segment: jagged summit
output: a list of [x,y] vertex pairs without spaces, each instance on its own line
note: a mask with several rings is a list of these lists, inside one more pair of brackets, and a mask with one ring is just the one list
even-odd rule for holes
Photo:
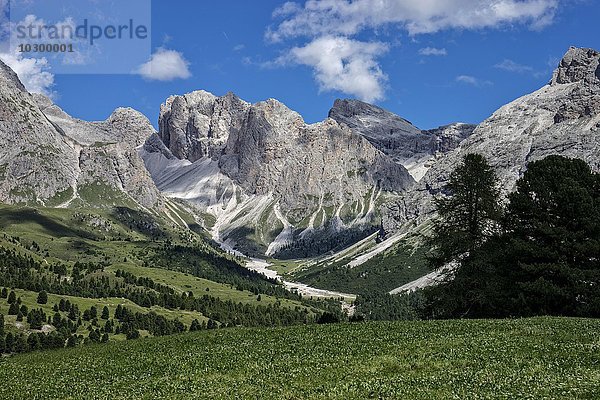
[[318,123],[307,124],[299,114],[277,100],[270,99],[253,104],[244,101],[232,93],[219,97],[204,91],[197,91],[180,96],[172,96],[162,105],[159,120],[159,133],[146,142],[143,153],[146,164],[158,186],[170,196],[189,200],[216,219],[213,235],[222,240],[226,240],[254,254],[274,254],[301,241],[317,241],[304,246],[317,253],[330,250],[322,239],[328,235],[332,246],[344,242],[344,231],[356,236],[373,230],[377,223],[374,206],[383,193],[403,192],[415,183],[404,166],[395,162],[375,147],[362,135],[330,118]]
[[433,198],[441,192],[452,170],[465,154],[476,153],[484,155],[498,175],[499,183],[505,192],[513,190],[515,182],[524,172],[530,162],[542,159],[550,155],[559,155],[582,159],[596,171],[600,171],[600,81],[598,77],[600,54],[597,50],[571,47],[554,73],[551,83],[500,108],[478,126],[472,134],[454,151],[449,153],[431,168],[415,188],[400,202],[393,204],[391,215],[399,218],[383,218],[386,230],[391,231],[407,221],[426,221],[434,211]]
[[582,81],[586,83],[600,83],[600,52],[589,48],[584,48],[570,47],[560,62],[552,77],[551,84],[564,84]]
[[108,207],[119,204],[136,204],[143,208],[157,210],[163,208],[163,198],[149,176],[136,150],[155,130],[146,118],[135,110],[122,108],[118,109],[104,122],[87,122],[71,117],[44,95],[28,93],[10,68],[0,62],[0,162],[0,201],[7,203],[19,203],[66,207],[73,205]]
[[[336,99],[333,106],[329,112],[329,117],[334,119],[351,118],[358,115],[375,117],[379,119],[387,119],[395,122],[395,127],[398,131],[407,132],[414,132],[420,130],[409,121],[380,107],[354,99]],[[390,132],[380,132],[386,134],[391,134],[395,133],[394,131]]]
[[16,73],[7,65],[0,59],[0,83],[3,85],[8,85],[14,87],[23,92],[27,92],[24,86],[19,79]]
[[457,147],[459,143],[471,134],[476,126],[465,124],[453,124],[427,131],[422,131],[407,120],[395,114],[373,105],[355,99],[337,99],[329,112],[329,117],[341,124],[347,126],[370,141],[375,147],[408,169],[414,179],[418,181],[434,163],[437,156],[452,150]]

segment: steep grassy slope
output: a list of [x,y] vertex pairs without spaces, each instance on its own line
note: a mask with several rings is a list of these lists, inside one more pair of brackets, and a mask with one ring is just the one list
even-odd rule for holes
[[600,376],[598,372],[600,320],[537,318],[522,320],[478,320],[349,324],[268,329],[231,329],[82,347],[43,353],[32,353],[0,359],[0,381],[12,383],[0,386],[0,398],[24,399],[29,398],[182,398],[340,399],[425,399],[472,398],[487,399],[542,398],[595,399],[600,390]]

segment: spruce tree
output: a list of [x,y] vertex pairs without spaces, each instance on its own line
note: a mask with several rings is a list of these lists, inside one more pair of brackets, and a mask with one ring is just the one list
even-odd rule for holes
[[189,330],[191,332],[197,331],[201,329],[201,327],[199,321],[196,319],[194,319],[191,324]]
[[9,307],[8,314],[9,315],[17,315],[19,312],[19,308],[17,304],[15,303],[11,303]]
[[9,295],[7,300],[9,304],[12,304],[16,302],[16,295],[14,291],[11,291]]
[[433,236],[430,240],[430,244],[434,251],[431,261],[435,267],[440,267],[449,262],[461,260],[497,231],[498,223],[502,216],[497,178],[495,173],[484,157],[478,154],[469,154],[464,156],[462,162],[451,174],[448,183],[444,189],[448,196],[435,200],[438,216],[435,222]]
[[523,308],[534,314],[600,316],[600,225],[600,174],[594,173],[584,161],[560,156],[550,156],[542,160],[531,163],[524,175],[517,183],[517,190],[509,196],[508,217],[509,232],[513,239],[511,257],[516,268],[515,279],[519,287],[523,289]]
[[40,304],[47,304],[48,299],[48,295],[46,291],[43,290],[39,292],[37,299],[37,303]]
[[110,318],[110,314],[109,310],[107,306],[104,306],[103,311],[102,309],[101,319],[108,320]]

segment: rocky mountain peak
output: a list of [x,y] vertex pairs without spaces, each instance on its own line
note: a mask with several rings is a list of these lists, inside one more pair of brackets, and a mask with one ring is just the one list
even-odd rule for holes
[[600,52],[593,49],[585,48],[570,47],[560,62],[558,67],[554,72],[551,84],[562,84],[573,83],[583,81],[587,83],[600,83]]
[[19,79],[16,73],[7,65],[0,59],[0,83],[4,86],[8,86],[16,88],[23,92],[27,92],[24,86]]
[[138,111],[131,108],[117,108],[106,121],[106,123],[111,126],[111,131],[119,132],[122,136],[120,140],[136,147],[142,145],[154,131],[154,129],[148,118]]
[[[340,122],[344,122],[352,128],[356,125],[358,121],[351,121],[354,119],[358,119],[366,125],[372,125],[369,133],[373,136],[385,135],[389,136],[398,132],[415,133],[421,131],[409,121],[397,115],[387,111],[377,106],[354,99],[336,99],[333,106],[329,112],[329,117],[334,119]],[[379,121],[386,122],[386,126],[377,127],[375,126]],[[384,128],[390,128],[389,130]]]

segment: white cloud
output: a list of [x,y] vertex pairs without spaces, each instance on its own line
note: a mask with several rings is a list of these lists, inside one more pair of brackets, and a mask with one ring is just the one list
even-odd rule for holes
[[363,42],[341,37],[326,36],[314,40],[302,47],[294,47],[284,56],[279,58],[275,64],[279,65],[293,63],[309,66],[313,68],[315,77],[321,91],[336,90],[353,95],[365,101],[372,101],[381,100],[384,96],[384,87],[387,77],[381,70],[376,60],[377,57],[385,53],[388,49],[388,45],[378,42]]
[[159,48],[151,57],[149,61],[139,66],[136,72],[146,79],[150,80],[169,81],[176,79],[186,79],[192,76],[189,70],[189,62],[184,58],[182,53],[176,51],[163,48]]
[[[452,29],[462,29],[471,30],[519,25],[524,25],[532,29],[540,29],[552,23],[560,0],[342,0],[308,0],[303,4],[296,2],[287,2],[273,12],[273,17],[279,21],[267,30],[264,37],[271,42],[308,38],[308,44],[290,50],[288,56],[294,58],[297,63],[311,66],[321,90],[338,90],[367,99],[375,100],[383,98],[384,92],[383,87],[386,77],[377,60],[378,56],[389,48],[385,43],[377,42],[378,50],[374,51],[368,42],[354,40],[355,36],[370,31],[377,31],[390,26],[407,31],[412,36]],[[447,54],[446,49],[427,47],[418,52],[424,56],[442,56]],[[345,44],[351,56],[341,57],[342,52],[338,46],[326,46],[335,42]],[[484,86],[492,83],[475,79],[473,85]],[[350,75],[360,77],[360,81],[354,83],[349,80]],[[469,79],[462,79],[458,82],[469,83]],[[325,65],[329,60],[335,67]]]
[[442,30],[455,28],[464,29],[494,28],[508,24],[526,24],[535,29],[539,29],[552,23],[559,0],[398,0],[308,0],[302,8],[295,3],[286,3],[274,12],[274,16],[282,16],[286,18],[274,29],[268,31],[267,36],[270,40],[279,41],[285,38],[301,36],[340,35],[354,35],[365,29],[376,28],[390,24],[400,25],[412,35],[437,32]]
[[233,47],[233,51],[238,52],[243,50],[244,48],[245,50],[245,45],[243,44],[238,44]]
[[448,51],[444,48],[438,49],[440,48],[426,47],[419,50],[419,54],[425,56],[446,56]]
[[508,59],[504,59],[501,63],[496,64],[494,67],[498,69],[500,69],[511,72],[522,73],[531,73],[533,72],[533,68],[529,66],[520,64],[517,63],[512,60]]
[[5,53],[0,53],[0,59],[14,71],[18,76],[20,80],[29,92],[40,93],[52,97],[54,94],[51,89],[54,84],[54,76],[49,70],[50,68],[46,58],[24,58],[21,54]]
[[477,87],[489,86],[493,84],[491,81],[487,80],[482,80],[478,78],[468,75],[459,75],[461,76],[457,76],[455,80],[460,83],[462,83],[470,85]]

